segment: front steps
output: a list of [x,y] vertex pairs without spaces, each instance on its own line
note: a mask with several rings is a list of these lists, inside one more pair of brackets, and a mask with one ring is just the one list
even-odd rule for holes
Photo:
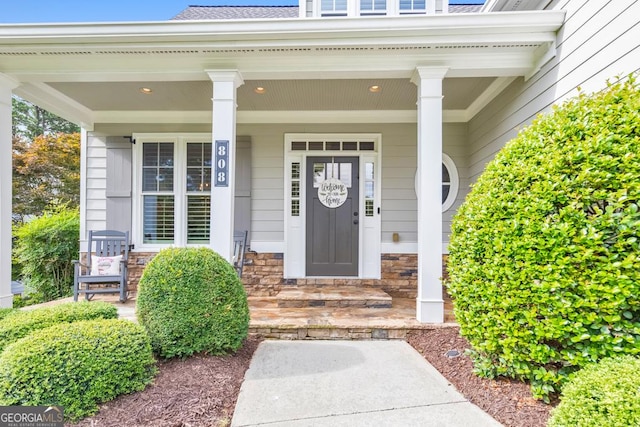
[[279,308],[305,308],[316,307],[339,308],[392,308],[392,298],[385,292],[379,289],[375,288],[337,287],[296,287],[282,289],[276,296],[277,303]]
[[274,297],[249,297],[251,316],[249,333],[268,339],[280,339],[297,340],[301,339],[344,340],[369,340],[406,339],[406,334],[412,330],[439,327],[439,325],[425,325],[416,320],[415,298],[393,298],[380,289],[350,286],[334,287],[320,286],[316,287],[303,286],[297,287],[285,288]]

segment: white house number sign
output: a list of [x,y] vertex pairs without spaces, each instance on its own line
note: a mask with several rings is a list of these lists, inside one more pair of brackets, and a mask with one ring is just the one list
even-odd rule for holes
[[215,140],[215,172],[214,187],[229,187],[228,180],[229,166],[228,168],[229,155],[228,151],[229,147],[229,140]]
[[346,185],[338,179],[334,178],[330,178],[320,183],[318,190],[318,195],[319,201],[325,206],[334,209],[339,207],[344,204],[347,198],[348,192]]

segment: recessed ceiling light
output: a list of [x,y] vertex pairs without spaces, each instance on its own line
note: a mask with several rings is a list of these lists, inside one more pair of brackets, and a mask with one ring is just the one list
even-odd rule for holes
[[138,90],[142,93],[145,94],[150,94],[154,91],[153,90],[147,87],[142,87]]
[[369,87],[368,90],[373,93],[376,93],[381,91],[381,87],[377,85],[373,85]]
[[263,87],[259,86],[254,89],[254,91],[255,93],[260,94],[264,94],[266,91],[267,90]]

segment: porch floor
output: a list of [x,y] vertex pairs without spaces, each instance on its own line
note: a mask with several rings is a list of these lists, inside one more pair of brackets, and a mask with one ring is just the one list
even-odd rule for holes
[[[404,339],[410,330],[423,329],[430,329],[441,326],[449,326],[455,324],[450,300],[445,297],[445,324],[424,324],[416,321],[416,299],[392,297],[391,308],[327,307],[278,307],[278,297],[273,297],[249,297],[250,319],[249,334],[259,335],[269,339]],[[95,296],[91,301],[106,301],[115,305],[121,318],[137,321],[135,313],[136,296],[132,295],[125,303],[119,303],[117,295],[104,294]],[[27,309],[73,301],[71,297],[24,308]]]

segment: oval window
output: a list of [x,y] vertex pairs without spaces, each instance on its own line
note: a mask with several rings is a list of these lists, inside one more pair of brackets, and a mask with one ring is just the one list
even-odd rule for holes
[[[457,195],[459,184],[459,179],[457,169],[452,159],[447,155],[443,153],[442,156],[442,212],[447,211],[454,203]],[[415,191],[417,196],[419,190],[417,170],[416,172],[415,181]]]

